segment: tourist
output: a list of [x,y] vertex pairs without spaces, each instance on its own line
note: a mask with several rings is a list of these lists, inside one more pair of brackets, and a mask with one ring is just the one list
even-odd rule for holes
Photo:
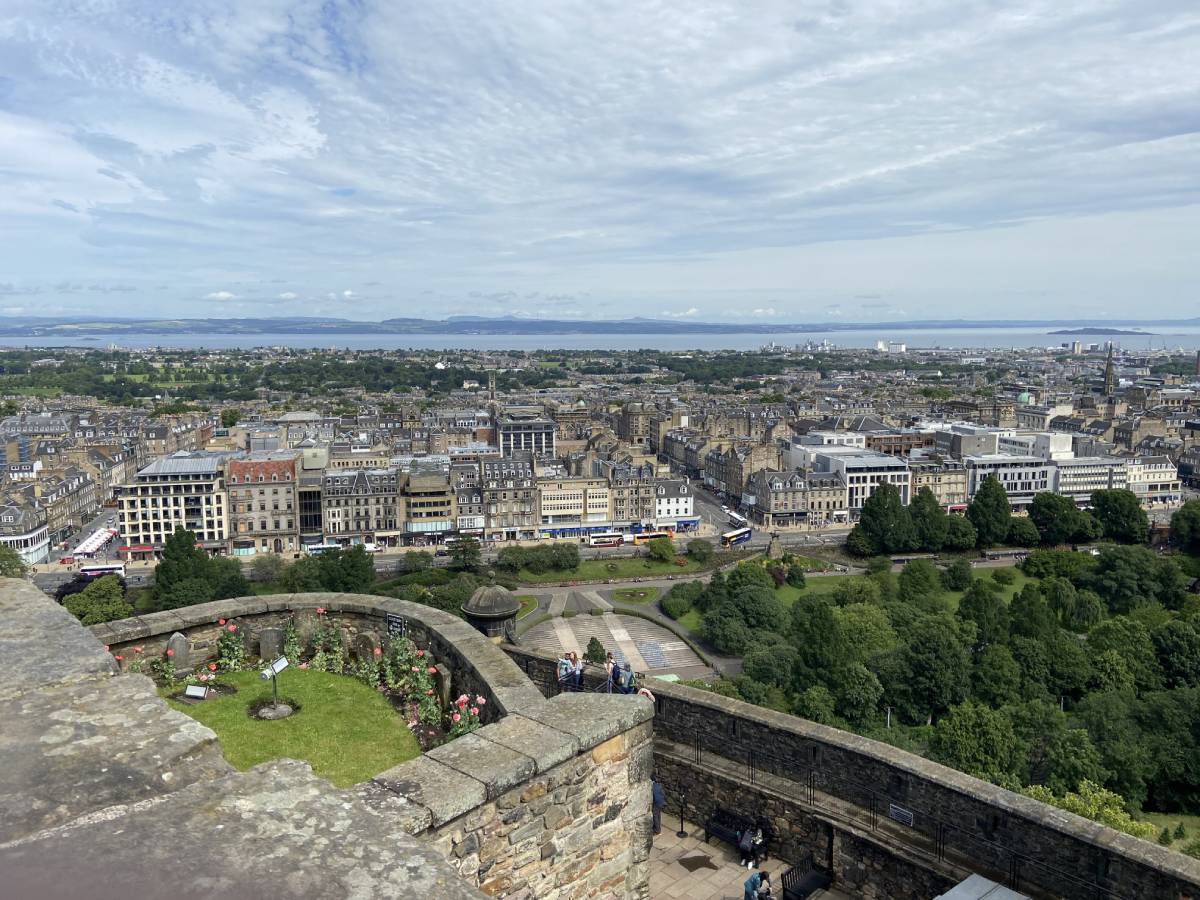
[[557,664],[557,678],[560,691],[571,690],[572,672],[572,665],[569,652],[564,651]]
[[764,871],[754,871],[744,883],[744,900],[759,900],[760,897],[766,896],[770,896],[771,891],[770,886],[770,874]]
[[634,693],[634,674],[631,669],[630,664],[626,663],[619,671],[619,680],[617,684],[617,688],[620,693],[627,694]]
[[652,787],[652,818],[653,834],[658,835],[661,831],[661,813],[666,804],[665,791],[657,780],[655,775],[651,775]]
[[762,843],[762,831],[752,827],[747,827],[739,836],[738,848],[740,855],[740,862],[749,869],[753,867],[755,860],[755,845]]
[[573,688],[576,692],[582,690],[583,663],[576,652],[570,652],[571,670],[571,676]]
[[617,675],[619,668],[614,659],[612,652],[606,652],[605,667],[608,693],[612,693],[617,680]]

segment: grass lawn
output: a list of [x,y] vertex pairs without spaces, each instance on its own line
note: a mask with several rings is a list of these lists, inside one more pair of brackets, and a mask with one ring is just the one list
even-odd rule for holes
[[649,560],[645,557],[615,557],[610,559],[583,560],[577,569],[569,571],[557,570],[536,574],[524,569],[518,575],[519,581],[529,584],[548,583],[568,581],[600,581],[608,579],[622,579],[640,577],[662,577],[668,575],[682,575],[700,571],[703,567],[687,557],[682,557],[686,562],[683,566]]
[[168,703],[213,730],[219,739],[227,762],[242,771],[267,760],[284,757],[308,761],[316,774],[343,788],[357,784],[393,766],[420,755],[420,747],[404,721],[381,694],[356,679],[322,672],[289,668],[279,679],[280,696],[299,702],[301,709],[288,719],[272,722],[251,719],[246,712],[252,702],[271,697],[271,684],[262,680],[257,672],[244,672],[222,675],[222,680],[237,687],[239,692],[191,705],[168,699]]
[[1186,830],[1186,836],[1181,840],[1174,840],[1170,846],[1174,849],[1179,850],[1185,845],[1200,838],[1200,815],[1195,815],[1180,813],[1168,813],[1147,812],[1135,815],[1136,818],[1151,822],[1160,830],[1164,827],[1168,827],[1172,833],[1181,822]]
[[517,619],[523,619],[537,608],[538,604],[536,598],[530,595],[516,595],[515,599],[521,603],[521,607],[517,615]]
[[[1021,570],[1014,566],[1009,567],[987,568],[981,568],[973,570],[974,578],[992,581],[992,573],[998,571],[1009,571],[1014,577],[1013,585],[1001,585],[1000,597],[1007,603],[1023,588],[1025,584],[1033,580],[1024,575]],[[950,605],[951,611],[956,611],[963,594],[959,591],[949,591],[943,595]]]
[[684,616],[677,620],[677,624],[693,634],[699,634],[702,626],[702,617],[699,611],[692,607]]
[[653,602],[659,595],[659,589],[655,587],[641,588],[635,588],[628,587],[624,588],[619,588],[613,591],[613,600],[623,603],[638,604]]

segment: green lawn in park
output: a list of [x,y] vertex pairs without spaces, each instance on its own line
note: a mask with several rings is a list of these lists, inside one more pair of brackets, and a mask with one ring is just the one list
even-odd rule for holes
[[1184,846],[1200,838],[1200,815],[1195,815],[1180,813],[1167,813],[1145,812],[1136,814],[1134,818],[1151,822],[1160,830],[1165,827],[1172,831],[1172,837],[1176,828],[1181,822],[1185,828],[1186,836],[1182,839],[1172,839],[1171,848],[1179,850]]
[[537,599],[530,595],[516,595],[515,599],[521,603],[521,607],[517,615],[517,619],[523,619],[537,608],[538,604]]
[[[297,702],[301,707],[292,717],[277,721],[263,721],[249,717],[247,709],[254,702],[271,698],[272,687],[256,671],[224,674],[220,680],[237,688],[239,692],[192,704],[169,699],[167,703],[216,732],[226,760],[240,771],[274,758],[291,758],[309,762],[315,773],[339,787],[349,787],[421,754],[419,744],[403,719],[380,693],[353,677],[290,667],[279,676],[279,698]],[[181,687],[161,690],[164,695],[178,691]]]
[[659,596],[659,589],[655,587],[646,587],[642,588],[632,587],[626,587],[613,590],[613,600],[618,603],[633,604],[640,604],[653,602]]

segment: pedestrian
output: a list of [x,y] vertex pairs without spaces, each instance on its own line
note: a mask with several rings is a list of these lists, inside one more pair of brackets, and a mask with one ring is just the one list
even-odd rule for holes
[[557,679],[560,692],[570,689],[572,674],[572,667],[570,657],[568,652],[564,651],[557,663]]
[[628,662],[619,671],[619,676],[618,689],[620,693],[626,694],[630,694],[634,692],[634,675]]
[[755,828],[750,826],[740,833],[739,837],[738,846],[740,857],[740,864],[745,866],[749,869],[753,868],[754,858]]
[[770,874],[764,871],[754,871],[744,883],[744,900],[756,900],[765,895],[770,896]]
[[575,691],[582,691],[583,663],[577,653],[572,651],[570,655],[572,670],[572,683]]
[[611,651],[606,653],[606,657],[604,665],[606,672],[607,690],[611,694],[614,684],[614,672],[616,664]]
[[652,775],[652,818],[653,834],[658,835],[661,831],[661,813],[666,804],[665,791],[654,775]]

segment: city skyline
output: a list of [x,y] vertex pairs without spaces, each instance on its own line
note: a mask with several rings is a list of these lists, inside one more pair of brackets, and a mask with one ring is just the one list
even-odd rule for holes
[[419,8],[291,2],[211,5],[202,10],[135,4],[14,3],[0,19],[0,237],[8,252],[0,276],[0,316],[323,316],[368,320],[455,315],[820,322],[969,318],[1167,318],[1193,316],[1198,281],[1189,237],[1200,227],[1196,167],[1199,20],[1184,2],[1115,3],[1079,9],[1027,1],[996,10],[943,2],[866,7],[843,2],[770,5],[751,18],[732,3],[605,9],[586,4]]

